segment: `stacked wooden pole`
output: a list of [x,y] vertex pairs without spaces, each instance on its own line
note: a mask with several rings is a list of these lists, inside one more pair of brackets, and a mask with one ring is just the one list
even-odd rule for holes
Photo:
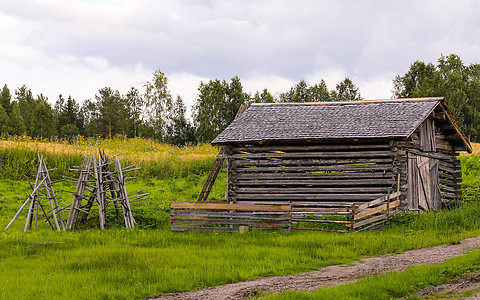
[[[42,155],[38,155],[39,162],[34,185],[31,186],[32,190],[27,199],[20,208],[5,229],[6,232],[20,214],[23,211],[27,212],[27,216],[24,231],[31,229],[36,229],[38,224],[38,220],[41,213],[46,218],[45,222],[48,222],[52,229],[60,231],[65,229],[65,225],[60,212],[62,210],[59,206],[59,201],[55,194],[50,176]],[[28,204],[28,210],[24,209]]]
[[102,150],[99,150],[98,158],[93,155],[86,155],[82,166],[71,170],[79,173],[78,179],[72,178],[68,178],[71,180],[76,179],[77,186],[67,223],[67,229],[71,230],[75,229],[77,222],[84,222],[93,210],[98,210],[99,225],[101,230],[105,228],[107,212],[114,211],[119,217],[121,209],[126,228],[130,229],[134,228],[135,221],[130,208],[130,202],[145,199],[150,193],[136,192],[128,196],[125,185],[125,181],[134,177],[125,177],[124,174],[131,171],[138,170],[134,165],[122,169],[118,155],[108,158]]

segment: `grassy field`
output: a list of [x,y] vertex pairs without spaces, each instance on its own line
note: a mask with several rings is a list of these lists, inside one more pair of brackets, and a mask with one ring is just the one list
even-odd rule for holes
[[[207,145],[178,148],[139,139],[133,141],[119,139],[111,141],[85,140],[86,145],[36,141],[22,140],[0,142],[0,228],[4,228],[31,190],[25,178],[36,166],[36,151],[40,150],[47,155],[47,165],[57,164],[56,178],[68,173],[69,164],[82,159],[81,153],[101,147],[111,154],[121,153],[126,157],[131,150],[132,157],[126,159],[150,170],[140,172],[140,179],[126,183],[128,191],[143,190],[151,192],[154,198],[131,204],[138,227],[133,230],[122,229],[121,222],[107,222],[109,230],[97,231],[95,220],[75,232],[53,232],[46,225],[34,232],[22,233],[25,220],[24,215],[6,232],[0,234],[0,299],[22,299],[35,297],[41,299],[129,299],[170,292],[186,291],[201,287],[223,284],[267,276],[298,273],[333,264],[346,263],[366,257],[401,252],[410,249],[457,242],[462,239],[480,234],[480,207],[479,194],[480,156],[462,156],[466,202],[438,213],[396,215],[390,225],[377,232],[346,234],[314,232],[295,232],[288,234],[249,232],[244,234],[204,233],[199,232],[171,233],[168,229],[168,204],[172,198],[176,201],[194,201],[199,194],[217,149]],[[223,199],[225,174],[221,174],[212,192],[211,199]],[[74,185],[64,182],[54,187],[68,204],[71,195],[58,190],[72,190]],[[466,259],[469,263],[478,260],[478,254]],[[445,269],[425,274],[429,278]],[[155,170],[164,165],[164,171]]]
[[[278,295],[274,295],[262,297],[262,299],[275,300],[281,300],[298,299],[302,300],[319,299],[394,299],[406,297],[426,287],[439,285],[447,282],[463,274],[480,269],[480,250],[475,250],[465,255],[451,259],[437,265],[426,265],[409,268],[401,272],[393,272],[383,275],[368,277],[357,282],[326,288],[320,289],[312,293],[291,291],[282,293]],[[438,297],[433,296],[423,297],[410,297],[407,299],[460,299],[444,295],[444,297]],[[473,295],[467,291],[459,295],[463,298]]]

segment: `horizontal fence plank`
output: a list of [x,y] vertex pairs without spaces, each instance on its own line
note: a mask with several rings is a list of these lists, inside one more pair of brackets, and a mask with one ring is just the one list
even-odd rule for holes
[[317,194],[326,193],[384,193],[388,192],[392,188],[378,187],[350,187],[332,188],[322,187],[324,188],[302,187],[284,187],[264,188],[260,187],[256,188],[243,188],[239,187],[234,189],[237,195],[244,193],[273,194],[284,193],[291,194],[306,193],[304,194],[313,193]]
[[170,204],[170,209],[205,209],[228,210],[235,210],[258,211],[290,211],[292,206],[288,205],[254,205],[232,204],[222,204],[199,202],[174,202]]
[[344,208],[349,209],[351,208],[355,205],[351,203],[341,203],[343,204],[335,203],[318,203],[306,202],[304,203],[299,202],[295,203],[292,203],[292,209],[295,208],[301,208],[305,207],[314,208],[312,207],[319,208]]
[[[385,204],[362,212],[354,215],[354,220],[358,220],[375,214],[380,212],[386,210],[388,204]],[[398,200],[393,202],[392,201],[389,205],[389,208],[394,208],[400,205],[400,200]]]
[[290,226],[290,220],[255,220],[247,219],[230,219],[220,218],[216,219],[208,218],[194,218],[172,217],[170,220],[171,223],[186,223],[207,224],[211,224],[234,225],[257,225],[257,226],[261,225],[268,226],[272,225],[279,226]]
[[332,229],[314,228],[306,228],[296,227],[292,227],[292,230],[304,230],[317,231],[334,232],[347,233],[350,231],[346,230],[336,230]]
[[366,157],[370,158],[375,157],[392,157],[392,151],[388,150],[378,150],[376,151],[360,151],[338,152],[291,152],[279,153],[275,152],[271,153],[246,153],[234,154],[230,157],[237,158],[263,158],[267,157],[274,158],[336,158],[341,157],[345,158],[358,157]]
[[[359,206],[357,212],[361,212],[363,210],[368,209],[368,208],[379,204],[388,200],[388,195],[385,195],[367,203],[365,203]],[[400,196],[401,194],[400,190],[399,192],[397,192],[390,194],[390,201]]]
[[292,215],[312,215],[315,217],[319,216],[332,215],[347,216],[353,214],[349,211],[316,211],[310,208],[309,207],[308,211],[292,211]]
[[290,219],[290,215],[285,213],[284,211],[275,213],[276,212],[271,212],[263,214],[258,212],[249,213],[233,212],[235,213],[225,212],[213,212],[205,211],[205,212],[193,210],[172,210],[170,213],[171,216],[189,216],[206,217],[210,217],[219,218],[217,217],[226,218],[249,218],[261,220],[261,219],[270,220],[275,220]]
[[381,222],[368,226],[367,227],[358,229],[357,232],[361,232],[366,231],[377,229],[385,225],[386,221],[382,221],[384,222]]
[[306,219],[294,218],[293,217],[292,222],[298,223],[302,222],[311,223],[323,223],[340,224],[351,224],[351,221],[332,220],[313,219]]
[[355,229],[361,227],[378,221],[383,220],[387,218],[387,216],[386,214],[382,214],[382,215],[375,216],[371,218],[362,221],[356,222],[354,223],[354,227]]
[[231,232],[239,232],[238,228],[232,227],[234,228],[226,227],[206,227],[202,226],[182,225],[176,225],[170,227],[170,230],[175,232],[182,231],[194,230],[195,231],[212,231]]

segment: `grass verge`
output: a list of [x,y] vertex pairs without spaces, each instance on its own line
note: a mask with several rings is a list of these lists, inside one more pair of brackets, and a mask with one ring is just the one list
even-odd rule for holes
[[426,287],[439,285],[447,282],[463,274],[480,269],[480,250],[475,250],[465,255],[450,259],[437,265],[425,265],[407,268],[406,270],[399,272],[391,272],[385,275],[374,276],[363,279],[356,282],[328,288],[320,289],[312,293],[292,291],[282,293],[278,295],[274,295],[263,297],[262,299],[276,300],[297,299],[390,299],[405,297]]

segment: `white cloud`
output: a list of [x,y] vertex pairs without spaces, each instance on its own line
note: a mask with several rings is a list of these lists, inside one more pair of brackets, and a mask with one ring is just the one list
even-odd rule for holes
[[133,85],[141,88],[152,76],[154,70],[161,69],[170,80],[170,88],[173,94],[179,94],[188,105],[192,105],[200,82],[212,79],[229,79],[238,74],[247,91],[253,93],[266,87],[274,94],[286,91],[302,78],[313,84],[324,78],[330,90],[347,75],[359,86],[364,98],[387,98],[391,96],[391,81],[395,75],[405,73],[412,62],[417,59],[435,62],[441,54],[458,53],[466,63],[479,62],[478,55],[480,48],[480,3],[472,0],[448,1],[429,0],[396,2],[376,0],[362,1],[265,0],[253,1],[140,0],[136,1],[106,0],[101,1],[83,0],[20,0],[14,1],[0,0],[0,33],[2,40],[0,51],[0,85],[6,82],[12,90],[26,83],[36,94],[41,92],[55,99],[59,93],[70,94],[78,100],[93,98],[100,87],[109,86],[124,93]]

